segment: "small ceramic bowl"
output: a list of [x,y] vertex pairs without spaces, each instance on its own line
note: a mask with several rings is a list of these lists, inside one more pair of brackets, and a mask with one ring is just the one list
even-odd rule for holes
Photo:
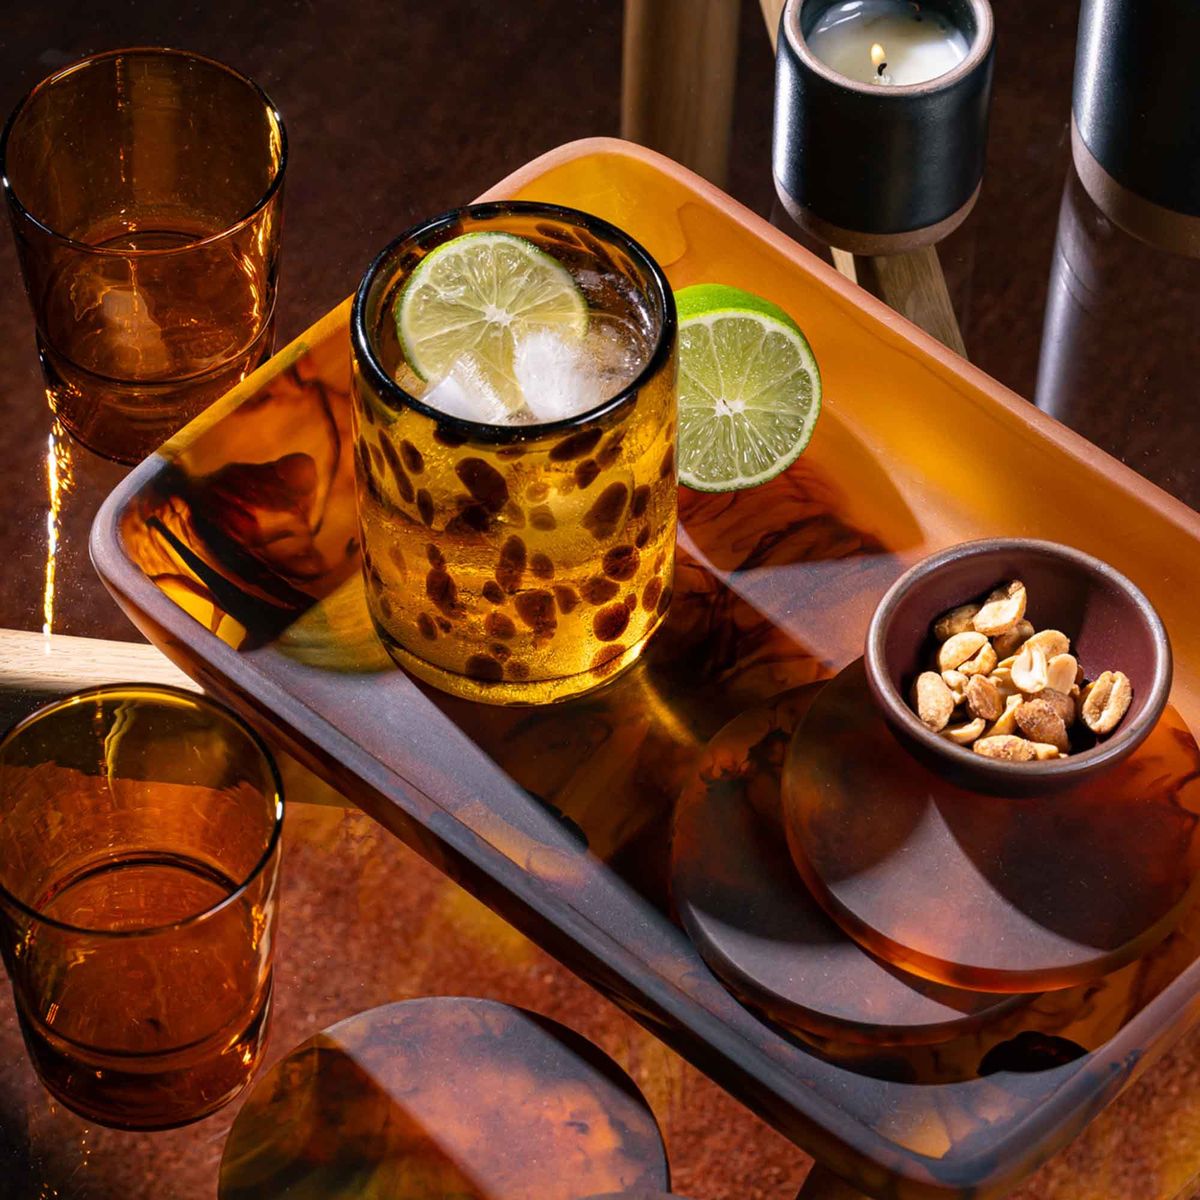
[[[897,739],[927,766],[959,787],[1001,795],[1028,796],[1058,791],[1104,772],[1133,752],[1151,732],[1167,701],[1172,679],[1172,655],[1164,625],[1145,595],[1126,577],[1107,564],[1076,549],[1056,543],[1026,539],[991,539],[957,545],[921,561],[899,578],[879,603],[868,629],[864,661],[871,692]],[[988,759],[931,732],[919,719],[908,701],[915,676],[930,667],[936,646],[930,628],[940,613],[982,595],[1001,582],[1022,579],[1029,594],[1028,618],[1037,629],[1055,628],[1066,634],[1088,680],[1107,670],[1122,670],[1132,682],[1132,705],[1115,731],[1092,747],[1056,761],[1013,763]]]

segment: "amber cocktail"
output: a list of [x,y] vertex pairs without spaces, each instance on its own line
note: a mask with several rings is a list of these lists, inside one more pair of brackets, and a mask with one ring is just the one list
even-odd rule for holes
[[[371,266],[356,297],[352,326],[360,522],[368,603],[376,628],[393,658],[418,677],[457,695],[500,703],[542,703],[593,689],[633,662],[664,617],[670,598],[676,526],[676,325],[673,298],[662,271],[639,245],[608,223],[563,207],[514,202],[480,205],[448,213],[400,237]],[[414,350],[432,321],[470,331],[466,350],[438,357]]]
[[125,1128],[165,1128],[204,1116],[236,1094],[253,1074],[265,1044],[270,995],[282,797],[276,768],[258,738],[232,715],[201,697],[173,689],[128,685],[94,689],[53,704],[18,724],[0,743],[0,942],[26,1044],[39,1075],[57,1099],[90,1120]]

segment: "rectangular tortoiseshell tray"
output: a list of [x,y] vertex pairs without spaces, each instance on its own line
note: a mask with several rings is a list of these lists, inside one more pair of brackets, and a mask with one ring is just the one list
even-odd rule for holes
[[639,665],[608,687],[569,704],[522,711],[476,706],[424,690],[390,664],[369,627],[360,581],[349,416],[348,302],[336,309],[129,475],[99,513],[92,554],[105,582],[144,633],[205,687],[251,716],[373,816],[629,1010],[764,1117],[868,1193],[904,1196],[1001,1195],[1069,1138],[1193,1020],[1200,983],[1193,930],[1175,933],[1168,952],[1098,983],[1077,1011],[1027,1009],[1015,1028],[1061,1035],[1088,1049],[1082,1057],[1027,1073],[978,1074],[988,1035],[918,1051],[807,1045],[753,1014],[719,984],[671,918],[666,879],[672,803],[705,742],[727,719],[762,699],[833,674],[860,654],[867,621],[878,598],[907,564],[948,543],[989,535],[1033,535],[1069,542],[1109,560],[1145,589],[1168,625],[1177,658],[1173,702],[1193,728],[1200,719],[1200,630],[1193,613],[1200,586],[1200,518],[949,352],[712,186],[664,158],[616,140],[586,140],[557,149],[507,178],[487,198],[543,199],[592,211],[631,232],[663,265],[675,287],[716,280],[760,292],[794,314],[808,333],[824,374],[825,408],[808,452],[780,479],[735,496],[680,492],[680,558],[670,619]]

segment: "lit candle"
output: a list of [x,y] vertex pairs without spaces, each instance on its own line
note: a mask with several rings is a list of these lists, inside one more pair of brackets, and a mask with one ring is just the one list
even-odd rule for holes
[[855,254],[888,255],[934,244],[962,222],[976,200],[982,179],[992,72],[994,18],[987,0],[786,0],[780,19],[772,164],[777,192],[786,212],[812,236]]
[[885,86],[924,83],[948,72],[965,59],[970,49],[965,33],[948,20],[946,16],[911,0],[841,0],[824,11],[806,38],[814,55],[839,74],[858,82]]

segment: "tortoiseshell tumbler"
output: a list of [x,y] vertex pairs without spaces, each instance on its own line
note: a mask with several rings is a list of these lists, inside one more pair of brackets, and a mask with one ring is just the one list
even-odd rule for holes
[[[357,294],[352,320],[359,510],[368,603],[377,631],[394,659],[418,678],[459,696],[496,703],[542,703],[566,698],[595,688],[635,661],[664,616],[670,599],[676,528],[676,317],[671,290],[660,268],[636,242],[604,221],[573,210],[540,204],[511,202],[480,205],[451,212],[402,235],[371,265]],[[629,383],[578,415],[541,423],[491,424],[447,414],[418,397],[396,330],[395,304],[421,259],[458,236],[481,231],[517,234],[568,269],[586,301],[589,323],[611,322],[638,343],[641,366]]]

